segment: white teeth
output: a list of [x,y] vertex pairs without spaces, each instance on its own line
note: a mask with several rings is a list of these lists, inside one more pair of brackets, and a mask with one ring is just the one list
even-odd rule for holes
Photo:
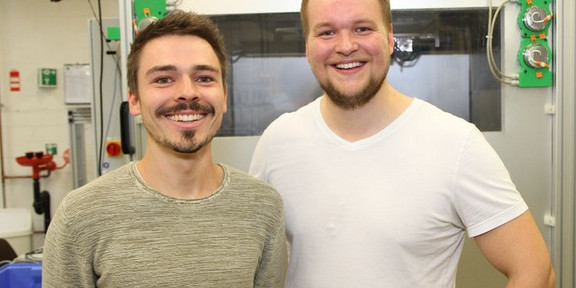
[[362,65],[362,63],[358,62],[352,62],[354,63],[351,63],[339,64],[335,66],[339,69],[350,69],[358,67]]
[[204,116],[200,114],[194,114],[192,115],[173,115],[167,116],[168,119],[173,121],[186,122],[190,122],[199,120],[203,118]]

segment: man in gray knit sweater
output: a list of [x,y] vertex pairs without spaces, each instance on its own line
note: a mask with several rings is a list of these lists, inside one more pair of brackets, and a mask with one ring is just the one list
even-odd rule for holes
[[127,164],[70,193],[60,205],[46,235],[43,262],[43,287],[243,287],[283,287],[287,260],[282,200],[272,187],[229,166],[214,163],[211,152],[211,141],[219,128],[226,109],[226,79],[228,63],[221,35],[209,18],[192,13],[174,12],[146,27],[135,39],[128,60],[129,107],[132,115],[140,115],[147,130],[147,152],[140,161]]

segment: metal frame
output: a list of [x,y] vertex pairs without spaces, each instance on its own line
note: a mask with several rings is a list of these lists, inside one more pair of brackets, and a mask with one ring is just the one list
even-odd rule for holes
[[[121,65],[122,75],[126,75],[127,65],[127,59],[131,46],[130,46],[133,41],[133,34],[127,31],[133,31],[132,26],[132,0],[118,0],[119,6],[119,21],[121,38],[120,45],[121,56],[120,61]],[[121,77],[121,81],[122,101],[128,101],[128,90],[127,77]]]
[[68,109],[68,117],[70,138],[71,158],[71,163],[73,175],[73,188],[75,189],[82,186],[88,182],[86,160],[85,137],[85,124],[92,124],[91,107],[72,107]]
[[576,245],[575,226],[576,215],[574,209],[576,205],[575,190],[575,154],[576,148],[575,144],[576,110],[576,94],[575,79],[576,71],[575,67],[576,43],[573,31],[576,26],[576,3],[572,1],[559,1],[555,2],[555,41],[554,46],[556,47],[554,64],[557,72],[555,87],[557,117],[555,122],[554,145],[555,150],[554,154],[555,184],[556,208],[559,221],[556,231],[554,257],[554,264],[557,275],[557,287],[567,288],[576,286],[575,249]]

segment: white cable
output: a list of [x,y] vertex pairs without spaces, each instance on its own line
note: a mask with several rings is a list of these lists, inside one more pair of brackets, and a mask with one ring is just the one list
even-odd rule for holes
[[531,14],[531,16],[530,16],[534,24],[535,23],[545,23],[549,21],[553,16],[553,14],[548,15],[545,17],[539,20],[535,20],[534,18],[536,14],[534,13],[535,14]]
[[487,54],[487,59],[490,70],[494,78],[500,82],[504,82],[501,76],[501,71],[497,68],[492,52],[493,30],[494,27],[493,22],[493,17],[497,19],[497,15],[493,16],[492,13],[492,7],[493,5],[492,0],[490,0],[489,7],[488,23],[487,44],[486,52]]
[[488,27],[487,40],[487,59],[490,70],[494,78],[498,81],[504,84],[512,85],[517,86],[519,81],[515,81],[519,78],[517,74],[504,74],[498,67],[494,58],[493,50],[492,45],[494,28],[500,12],[507,3],[513,2],[517,2],[517,0],[507,0],[501,3],[493,16],[492,13],[492,0],[490,0],[489,7]]
[[[516,0],[508,0],[504,2],[498,7],[498,8],[495,15],[497,17],[506,4],[510,3],[511,2],[519,2]],[[520,77],[516,74],[505,74],[500,71],[502,77],[507,78],[514,80],[518,80],[519,78]],[[497,67],[496,60],[495,62],[494,57],[492,47],[491,48],[490,52],[494,66],[495,67]],[[494,31],[495,23],[496,25],[496,20],[497,18],[496,17],[493,21],[492,26],[492,32]]]
[[[490,40],[490,58],[492,65],[497,73],[500,75],[500,78],[507,78],[512,79],[516,77],[515,75],[504,74],[498,67],[494,58],[492,43],[493,45],[493,37],[492,37],[488,40]],[[500,4],[500,5],[496,11],[492,20],[490,31],[490,35],[493,36],[493,32],[499,15],[505,5],[511,2],[515,2],[515,0],[508,0],[504,2]]]
[[499,12],[497,9],[497,11],[493,16],[492,11],[492,0],[490,0],[489,11],[488,27],[487,44],[487,55],[491,70],[496,78],[501,78],[501,72],[498,68],[495,62],[493,54],[493,49],[492,45],[493,41],[493,37],[494,29],[496,21]]
[[173,6],[175,9],[175,6],[177,6],[183,1],[181,0],[166,0],[166,6]]

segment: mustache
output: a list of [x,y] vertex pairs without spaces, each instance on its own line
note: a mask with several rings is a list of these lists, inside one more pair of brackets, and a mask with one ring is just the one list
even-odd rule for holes
[[168,107],[162,107],[158,109],[155,113],[157,117],[162,117],[167,114],[175,113],[186,110],[193,110],[201,113],[208,114],[215,114],[214,107],[208,105],[204,105],[197,102],[193,102],[189,103],[179,103],[175,105]]

